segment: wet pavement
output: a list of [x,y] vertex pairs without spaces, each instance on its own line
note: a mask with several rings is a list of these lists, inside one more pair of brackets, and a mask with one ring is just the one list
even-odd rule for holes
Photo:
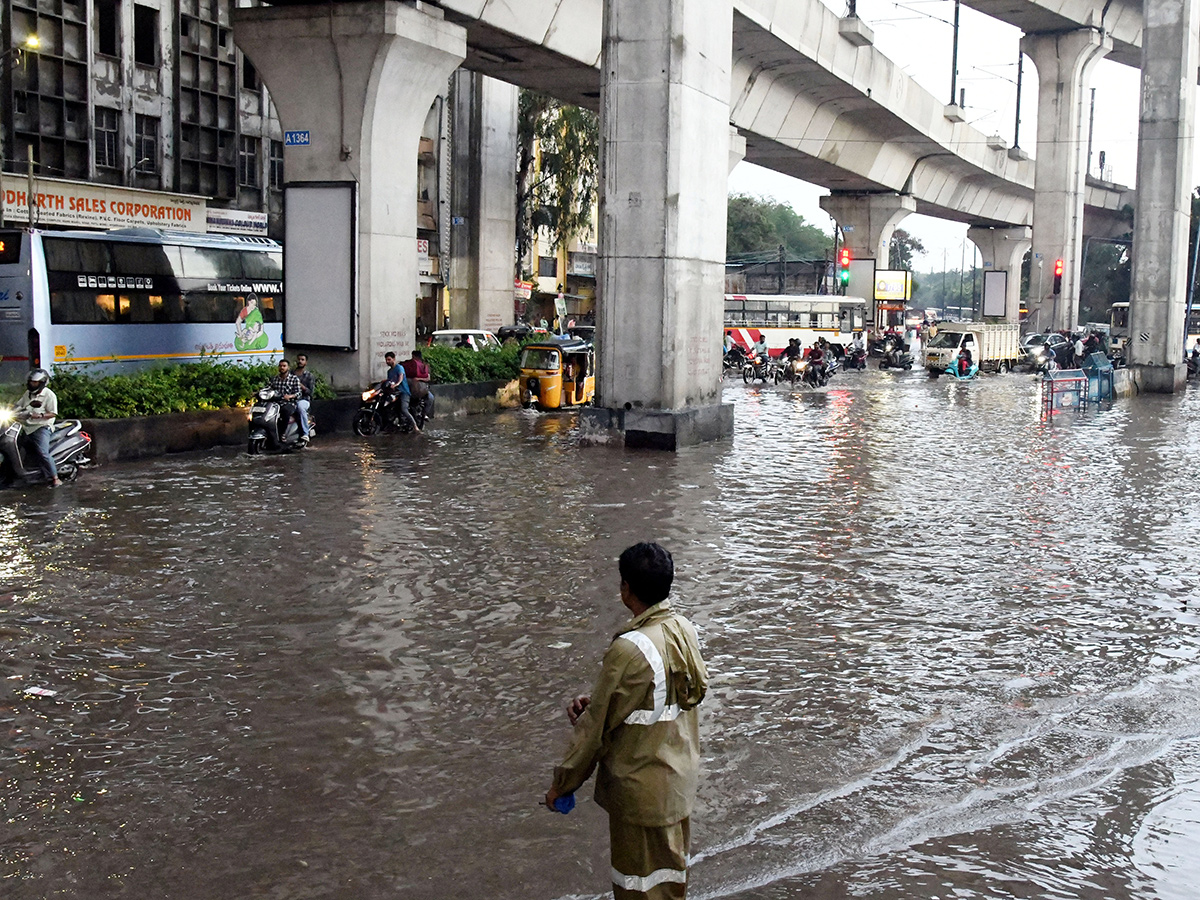
[[598,897],[607,894],[606,826],[588,791],[570,817],[537,807],[568,734],[562,704],[588,687],[608,638],[623,620],[614,558],[629,542],[656,538],[676,554],[678,599],[699,626],[714,683],[702,710],[705,765],[694,823],[694,898],[1188,898],[1200,874],[1200,621],[1198,617],[1200,394],[1140,398],[1041,424],[1034,381],[1009,375],[963,384],[873,371],[841,374],[822,392],[727,385],[737,409],[736,439],[671,455],[581,444],[573,418],[517,411],[433,423],[423,437],[322,438],[304,455],[255,459],[227,450],[87,471],[73,487],[0,494],[0,897],[419,900]]

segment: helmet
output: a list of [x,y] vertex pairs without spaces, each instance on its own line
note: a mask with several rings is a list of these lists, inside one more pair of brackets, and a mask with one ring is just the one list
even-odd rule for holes
[[28,374],[26,380],[26,385],[30,391],[39,391],[48,386],[50,378],[49,372],[41,368],[34,368]]

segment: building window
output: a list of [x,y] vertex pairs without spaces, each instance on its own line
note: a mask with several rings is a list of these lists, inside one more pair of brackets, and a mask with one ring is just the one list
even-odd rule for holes
[[256,70],[251,61],[243,55],[242,60],[242,87],[247,90],[254,91],[259,91],[259,78]]
[[256,138],[242,135],[239,139],[238,154],[238,180],[240,185],[251,187],[257,187],[259,183],[258,163],[259,155],[259,144]]
[[281,191],[284,183],[283,152],[283,145],[282,141],[270,140],[269,145],[269,170],[270,188]]
[[96,35],[96,49],[99,54],[115,57],[119,55],[119,4],[113,0],[96,0],[95,5]]
[[157,66],[159,62],[159,15],[158,11],[145,6],[135,5],[133,21],[134,27],[134,59],[137,64],[148,66]]
[[552,278],[557,277],[557,258],[552,256],[540,256],[538,262],[538,277]]
[[135,154],[136,158],[135,171],[147,174],[155,174],[158,170],[160,120],[155,117],[140,115],[135,115]]
[[115,168],[119,167],[120,123],[119,111],[98,107],[95,110],[95,163],[98,167]]

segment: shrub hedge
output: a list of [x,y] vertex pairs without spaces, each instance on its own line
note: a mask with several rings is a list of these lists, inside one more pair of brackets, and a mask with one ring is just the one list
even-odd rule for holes
[[422,348],[423,358],[429,367],[433,383],[458,383],[516,379],[519,374],[519,361],[521,346],[514,343],[497,350],[486,350],[478,351],[435,345]]
[[[51,387],[55,391],[62,416],[82,418],[115,418],[200,410],[209,410],[242,405],[277,372],[277,361],[248,365],[239,363],[204,360],[200,362],[159,367],[128,374],[93,376],[82,370],[57,368],[53,374]],[[321,374],[314,372],[316,399],[326,399],[334,396]]]

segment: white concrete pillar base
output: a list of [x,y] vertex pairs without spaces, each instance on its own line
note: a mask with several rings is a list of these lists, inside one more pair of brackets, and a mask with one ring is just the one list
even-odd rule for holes
[[1139,392],[1154,393],[1177,393],[1186,389],[1187,381],[1187,369],[1184,363],[1173,365],[1160,366],[1152,365],[1136,365],[1130,367]]
[[271,93],[283,129],[309,131],[311,144],[284,148],[287,183],[355,181],[358,185],[357,278],[358,294],[357,351],[347,351],[289,346],[289,350],[307,350],[312,366],[325,372],[337,388],[357,388],[380,377],[387,348],[404,355],[414,346],[417,290],[417,154],[422,129],[431,105],[466,54],[466,29],[446,21],[435,7],[386,0],[362,0],[322,6],[268,6],[233,10],[234,40],[258,70]]
[[625,409],[587,408],[581,411],[580,423],[585,435],[591,435],[623,442],[626,447],[673,451],[683,447],[732,437],[734,424],[734,404],[721,402],[717,404],[691,407],[681,410]]

